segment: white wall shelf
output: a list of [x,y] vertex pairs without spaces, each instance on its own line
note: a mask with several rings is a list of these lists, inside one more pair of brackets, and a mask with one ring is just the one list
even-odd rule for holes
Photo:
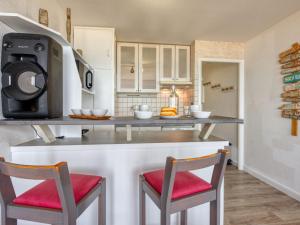
[[[82,104],[81,102],[82,96],[82,86],[81,82],[75,61],[73,48],[69,42],[58,32],[52,29],[40,24],[35,21],[16,13],[0,13],[0,21],[9,27],[16,32],[21,33],[28,33],[45,35],[50,37],[60,44],[63,49],[63,90],[63,114],[68,116],[71,108],[81,108]],[[77,137],[81,137],[81,126],[75,127],[59,126],[61,127],[54,128],[56,136]]]
[[83,57],[77,50],[73,48],[73,51],[75,58],[79,59],[83,64],[85,64],[86,67],[90,69],[88,70],[94,70],[94,69]]
[[82,88],[82,92],[92,95],[96,94],[95,93],[95,92],[87,90],[87,89]]
[[18,32],[28,33],[32,33],[41,34],[49,36],[55,40],[60,44],[63,46],[69,46],[71,47],[70,43],[58,32],[50,28],[40,24],[35,21],[16,13],[0,13],[0,21],[1,21],[14,30]]
[[78,58],[91,69],[93,69],[93,67],[76,51],[78,50],[73,49],[72,45],[62,36],[62,34],[50,28],[38,23],[37,22],[17,13],[0,13],[0,21],[7,25],[8,26],[12,29],[18,32],[27,33],[34,33],[39,34],[46,35],[52,38],[58,42],[58,43],[64,47],[71,47],[73,50],[73,52],[77,58]]

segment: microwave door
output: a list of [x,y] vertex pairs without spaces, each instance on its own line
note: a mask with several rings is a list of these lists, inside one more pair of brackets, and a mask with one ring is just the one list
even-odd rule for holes
[[93,73],[91,71],[87,71],[86,74],[85,84],[87,89],[92,89],[93,85]]

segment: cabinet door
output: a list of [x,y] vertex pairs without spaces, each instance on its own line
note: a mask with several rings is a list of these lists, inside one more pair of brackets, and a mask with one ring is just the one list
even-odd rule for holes
[[159,45],[144,44],[140,44],[139,47],[139,91],[142,92],[159,92]]
[[160,80],[163,81],[174,81],[175,79],[175,46],[167,45],[161,45],[160,48]]
[[83,57],[93,68],[104,69],[114,69],[114,53],[115,37],[113,28],[108,28],[86,27],[74,27],[74,35],[73,44],[75,49],[81,49],[83,53]]
[[101,69],[95,69],[94,73],[95,81],[95,96],[94,104],[95,108],[102,109],[106,109],[108,110],[108,114],[113,116],[114,114],[114,101],[115,103],[114,94],[114,83],[114,72],[113,70]]
[[138,44],[128,43],[118,43],[117,46],[117,91],[120,92],[137,92],[138,90],[138,75],[139,71],[138,62]]
[[188,46],[176,46],[176,81],[190,81],[190,47]]

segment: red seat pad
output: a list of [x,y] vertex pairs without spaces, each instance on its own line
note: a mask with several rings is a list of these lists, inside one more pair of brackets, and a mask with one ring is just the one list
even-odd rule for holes
[[[172,196],[172,200],[174,200],[190,195],[206,191],[212,189],[212,185],[195,175],[189,172],[177,172],[175,178]],[[163,183],[164,177],[164,170],[158,170],[156,171],[149,172],[142,175],[144,176],[146,181],[161,195]]]
[[[55,182],[52,178],[51,180],[47,180],[41,183],[29,190],[24,193],[13,200],[13,203],[23,205],[29,206],[40,207],[55,209],[62,209],[62,207]],[[70,174],[71,181],[72,185],[76,204],[80,202],[80,200],[86,196],[99,182],[101,182],[102,177],[96,176],[76,174]]]

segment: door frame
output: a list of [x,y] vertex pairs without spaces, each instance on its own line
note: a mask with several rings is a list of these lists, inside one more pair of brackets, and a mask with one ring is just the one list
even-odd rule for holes
[[[239,84],[238,91],[238,118],[244,120],[245,116],[245,64],[244,60],[231,59],[219,58],[198,58],[199,83],[198,102],[198,103],[202,109],[202,82],[203,72],[202,70],[204,61],[205,62],[227,63],[235,63],[239,65],[238,86]],[[240,170],[244,170],[244,160],[245,162],[244,155],[245,154],[244,143],[245,139],[244,124],[239,124],[238,127],[238,169]]]

